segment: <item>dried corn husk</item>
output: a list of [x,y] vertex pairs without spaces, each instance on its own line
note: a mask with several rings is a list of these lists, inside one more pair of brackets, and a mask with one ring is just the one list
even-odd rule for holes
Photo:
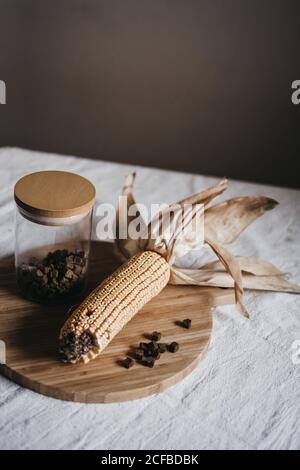
[[205,236],[217,242],[223,244],[229,244],[235,241],[244,229],[267,211],[272,209],[278,204],[275,200],[265,197],[242,197],[239,198],[228,200],[209,208],[205,212]]
[[[271,263],[261,259],[253,257],[248,256],[236,256],[235,258],[237,259],[240,265],[242,272],[245,272],[259,276],[275,276],[279,275],[282,276],[283,274],[278,268]],[[223,271],[224,268],[221,262],[219,260],[208,263],[201,267],[201,270],[206,270]]]
[[[234,281],[230,274],[224,270],[222,271],[207,270],[199,269],[200,270],[176,268],[174,266],[171,271],[171,275],[169,283],[175,285],[196,285],[204,287],[211,287],[234,288]],[[300,293],[300,287],[288,281],[281,275],[264,275],[258,276],[243,272],[242,275],[243,289],[249,289],[267,291],[272,291],[292,293]]]
[[234,281],[235,295],[236,302],[240,312],[245,316],[248,317],[249,315],[242,301],[243,295],[243,289],[242,274],[241,270],[240,265],[237,259],[226,250],[222,246],[211,240],[206,239],[207,244],[209,245],[218,257],[220,261],[223,265],[225,270],[229,273],[233,280]]
[[[243,289],[249,289],[300,293],[300,287],[286,280],[283,273],[271,263],[252,257],[232,255],[223,245],[232,243],[236,240],[244,229],[267,211],[272,209],[278,204],[275,200],[262,196],[236,198],[211,206],[211,202],[225,191],[228,185],[227,179],[223,179],[217,185],[195,194],[167,207],[156,215],[144,228],[142,235],[138,240],[126,239],[116,239],[115,250],[119,259],[123,261],[143,250],[152,250],[161,254],[168,262],[171,268],[171,274],[169,283],[179,285],[188,285],[209,286],[230,288],[234,287],[236,302],[240,312],[248,318],[248,313],[243,303]],[[176,266],[176,258],[196,248],[200,249],[203,244],[208,245],[219,259],[197,269],[181,269]],[[127,176],[122,194],[127,196],[127,203],[118,209],[118,213],[129,223],[128,209],[135,201],[132,194],[135,174]],[[204,222],[204,234],[197,234],[189,235],[189,228],[195,220]],[[193,204],[184,221],[179,215],[184,204]],[[164,225],[165,216],[171,215],[168,227]],[[199,210],[199,204],[204,205]]]
[[191,196],[190,195],[177,203],[181,205],[186,204],[198,204],[202,203],[206,206],[215,198],[220,195],[227,189],[228,185],[228,180],[224,177],[218,184],[207,189],[203,191],[197,193]]
[[147,240],[146,242],[145,249],[157,251],[168,261],[171,266],[174,263],[177,256],[182,256],[188,252],[201,244],[201,231],[197,234],[192,229],[194,223],[200,224],[204,216],[203,206],[197,204],[189,206],[188,210],[184,214],[182,218],[182,206],[178,204],[171,206],[162,212],[158,213],[149,224],[144,235]]

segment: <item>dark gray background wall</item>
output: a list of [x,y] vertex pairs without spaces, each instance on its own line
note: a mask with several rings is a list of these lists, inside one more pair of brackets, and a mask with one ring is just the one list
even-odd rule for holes
[[24,0],[0,0],[0,78],[7,84],[7,105],[0,105],[0,146],[11,145],[84,156],[244,179],[291,186],[300,186],[297,168],[300,146],[300,108],[291,104],[291,82],[300,78],[300,2],[287,0]]

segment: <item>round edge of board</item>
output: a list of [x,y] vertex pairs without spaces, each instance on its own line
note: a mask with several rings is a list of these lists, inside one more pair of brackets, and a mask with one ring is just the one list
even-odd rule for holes
[[[41,394],[60,400],[86,403],[106,403],[123,402],[157,394],[178,383],[193,371],[203,357],[210,343],[213,323],[212,307],[234,302],[234,291],[211,287],[203,288],[192,286],[168,286],[156,297],[149,302],[125,327],[113,340],[100,356],[85,366],[75,367],[66,379],[67,372],[63,368],[70,365],[60,363],[54,355],[56,348],[56,336],[55,332],[62,321],[63,310],[59,311],[47,310],[44,306],[33,304],[19,297],[14,288],[14,271],[5,263],[1,264],[4,270],[1,275],[3,282],[0,289],[3,302],[0,308],[0,326],[3,321],[10,339],[7,343],[7,363],[0,365],[0,372],[9,379],[26,388]],[[168,353],[151,369],[138,364],[128,370],[116,365],[116,360],[122,358],[128,348],[142,340],[140,335],[155,329],[162,332],[164,342],[179,341],[180,349],[176,354]],[[115,269],[115,264],[112,260],[112,244],[96,242],[94,246],[90,269],[91,273],[91,284],[88,289],[93,289],[97,283]],[[188,317],[192,319],[192,328],[186,330],[175,325],[178,321]],[[46,344],[34,343],[40,337]],[[15,339],[15,330],[22,339]],[[103,357],[102,369],[100,365],[100,357]],[[27,343],[23,343],[24,333]]]
[[[0,369],[5,377],[17,384],[36,393],[55,399],[62,401],[68,401],[76,403],[105,404],[126,402],[144,398],[158,394],[177,384],[193,372],[199,363],[209,347],[211,336],[210,332],[205,346],[198,356],[193,359],[190,363],[173,375],[167,378],[150,385],[129,390],[104,393],[100,392],[91,393],[87,392],[72,392],[64,390],[60,388],[41,383],[28,378],[5,364],[0,364]],[[212,328],[212,314],[211,316],[211,330]]]

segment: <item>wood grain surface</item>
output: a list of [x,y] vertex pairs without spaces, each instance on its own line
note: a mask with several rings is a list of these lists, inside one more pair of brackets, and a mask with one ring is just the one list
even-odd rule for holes
[[[212,330],[212,321],[211,306],[234,303],[234,295],[232,289],[203,288],[188,286],[167,286],[162,293],[148,303],[125,327],[101,354],[98,358],[85,365],[61,364],[57,352],[59,330],[67,317],[68,305],[50,306],[35,304],[20,297],[16,291],[13,260],[8,258],[0,263],[0,339],[6,342],[6,365],[0,365],[0,372],[17,383],[32,390],[58,399],[94,403],[117,402],[135,399],[159,392],[180,381],[196,367],[208,345]],[[177,353],[164,353],[152,369],[136,364],[129,371],[120,366],[118,361],[126,356],[130,349],[145,339],[144,335],[155,330],[162,332],[162,342],[178,341],[180,348]],[[105,276],[113,271],[117,266],[112,253],[112,244],[95,242],[92,245],[88,291],[94,288]],[[185,318],[192,318],[192,328],[188,330],[178,326],[177,322]]]

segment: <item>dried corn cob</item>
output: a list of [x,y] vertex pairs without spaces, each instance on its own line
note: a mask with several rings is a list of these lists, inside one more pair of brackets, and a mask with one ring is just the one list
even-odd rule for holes
[[170,267],[163,257],[154,251],[145,251],[134,256],[105,280],[97,287],[73,313],[61,329],[60,338],[60,351],[65,361],[75,363],[79,361],[87,362],[98,355],[124,326],[144,305],[161,291],[167,285],[170,275]]

